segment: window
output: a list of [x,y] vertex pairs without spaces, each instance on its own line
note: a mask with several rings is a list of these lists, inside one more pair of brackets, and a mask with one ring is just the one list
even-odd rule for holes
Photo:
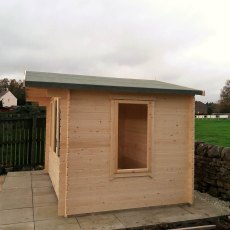
[[53,98],[52,102],[51,103],[51,122],[50,129],[51,127],[50,134],[50,146],[53,152],[55,152],[59,157],[60,139],[60,110],[59,106],[60,102],[59,103],[59,98]]
[[113,135],[113,144],[114,160],[113,173],[118,173],[149,172],[150,168],[150,159],[151,145],[150,141],[151,127],[151,119],[152,101],[122,100],[114,100],[113,103]]

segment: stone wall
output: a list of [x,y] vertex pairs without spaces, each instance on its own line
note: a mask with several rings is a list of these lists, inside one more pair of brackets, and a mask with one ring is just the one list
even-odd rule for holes
[[213,196],[218,197],[224,200],[230,200],[230,147],[225,147],[225,148],[213,145],[202,143],[204,142],[196,142],[195,147],[195,189],[202,192],[206,192]]

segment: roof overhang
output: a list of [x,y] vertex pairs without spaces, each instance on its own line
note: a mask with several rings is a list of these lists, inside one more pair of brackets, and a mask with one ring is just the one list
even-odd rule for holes
[[75,75],[55,73],[36,72],[30,71],[26,71],[25,76],[25,87],[52,88],[65,88],[72,89],[105,90],[125,92],[160,93],[182,94],[199,95],[205,95],[204,91],[185,87],[167,83],[153,80],[133,79],[116,78],[102,77],[91,76],[79,75]]

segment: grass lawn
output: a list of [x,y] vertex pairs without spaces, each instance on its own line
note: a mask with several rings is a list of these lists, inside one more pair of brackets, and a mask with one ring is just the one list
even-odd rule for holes
[[196,119],[195,122],[195,140],[198,141],[203,141],[207,143],[225,147],[230,147],[230,120],[220,119]]

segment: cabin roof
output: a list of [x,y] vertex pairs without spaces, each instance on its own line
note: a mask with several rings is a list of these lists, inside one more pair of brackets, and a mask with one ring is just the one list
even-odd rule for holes
[[115,91],[138,92],[144,92],[151,93],[149,92],[162,93],[192,94],[204,95],[203,91],[181,86],[159,81],[153,80],[136,79],[124,78],[116,78],[104,77],[81,75],[77,75],[57,73],[38,72],[30,71],[26,71],[25,76],[25,86],[28,87],[58,88],[83,89],[94,89],[101,90],[106,89]]
[[9,90],[5,90],[1,92],[0,93],[0,98],[1,98],[9,92],[12,94]]
[[0,98],[5,95],[8,91],[3,91],[1,92],[0,93]]

